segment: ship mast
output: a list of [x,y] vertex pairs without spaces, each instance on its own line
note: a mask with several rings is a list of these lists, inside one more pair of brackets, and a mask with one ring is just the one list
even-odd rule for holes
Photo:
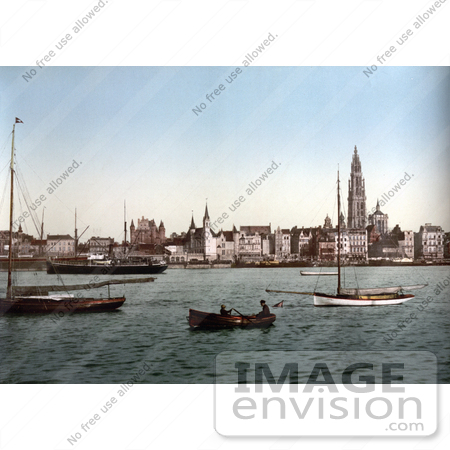
[[12,270],[12,245],[13,223],[13,197],[14,175],[14,148],[15,126],[17,121],[17,117],[13,126],[12,137],[11,160],[10,166],[11,174],[10,202],[10,216],[9,239],[9,247],[8,270],[8,275],[7,288],[6,299],[12,299],[12,276],[11,278]]
[[338,283],[337,292],[338,296],[340,293],[341,287],[341,283],[340,262],[340,248],[341,244],[340,239],[340,197],[339,188],[340,190],[339,183],[339,170],[338,168],[337,189],[337,193],[338,215],[338,254],[337,258],[338,266]]
[[77,211],[75,207],[75,221],[74,238],[75,242],[74,243],[74,256],[77,257],[78,251],[78,244],[77,227]]
[[45,207],[44,205],[42,214],[41,229],[40,237],[39,250],[39,254],[41,257],[43,253],[42,248],[43,233],[44,219],[44,215]]
[[126,202],[124,199],[124,239],[123,252],[124,258],[126,255],[126,248],[127,230],[126,213]]

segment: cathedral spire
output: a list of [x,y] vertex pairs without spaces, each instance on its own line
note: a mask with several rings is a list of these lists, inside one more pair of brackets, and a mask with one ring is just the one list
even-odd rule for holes
[[363,176],[362,177],[361,162],[357,151],[357,147],[355,144],[351,165],[351,172],[349,181],[348,202],[348,222],[347,224],[348,228],[366,228],[366,206],[365,183]]
[[193,210],[192,213],[192,217],[190,227],[189,229],[193,229],[197,228],[195,226],[193,214]]
[[205,229],[209,229],[210,227],[210,219],[208,211],[208,206],[206,202],[205,211],[205,212],[203,220],[203,228]]

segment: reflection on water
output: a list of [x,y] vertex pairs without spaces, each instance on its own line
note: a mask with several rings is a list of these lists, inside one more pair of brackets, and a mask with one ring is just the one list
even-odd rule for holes
[[[222,351],[295,350],[308,351],[341,350],[362,351],[373,350],[432,351],[438,356],[440,382],[450,383],[450,329],[449,286],[436,295],[436,286],[450,275],[450,267],[375,267],[347,268],[344,277],[347,286],[373,287],[427,282],[429,286],[413,293],[417,296],[403,305],[365,308],[314,308],[311,297],[286,294],[269,294],[264,291],[270,285],[270,289],[313,291],[317,282],[320,292],[335,292],[336,277],[300,277],[299,269],[281,268],[261,269],[169,270],[153,283],[111,287],[111,295],[126,295],[127,300],[119,311],[107,313],[66,315],[60,320],[47,316],[7,316],[0,318],[1,358],[0,381],[8,383],[121,383],[129,379],[146,361],[151,367],[142,382],[149,383],[213,383],[214,359]],[[234,307],[244,314],[258,313],[260,299],[265,299],[269,307],[284,299],[284,308],[271,308],[277,316],[275,324],[267,330],[251,329],[247,330],[191,331],[186,320],[189,308],[218,313],[222,302],[229,308]],[[57,282],[56,277],[40,273],[19,273],[20,284],[52,284]],[[89,276],[64,276],[64,284],[89,283]],[[0,273],[0,285],[3,293],[6,285],[6,273]],[[105,287],[93,293],[99,296],[108,294]],[[405,321],[412,314],[416,315],[415,320]],[[428,297],[428,307],[420,307]]]

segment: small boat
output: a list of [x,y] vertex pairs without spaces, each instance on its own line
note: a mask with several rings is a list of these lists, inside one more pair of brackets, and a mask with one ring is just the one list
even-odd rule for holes
[[339,274],[336,272],[316,272],[304,271],[300,271],[300,274],[303,276],[336,276]]
[[276,314],[271,314],[264,317],[258,317],[255,315],[246,316],[238,315],[229,315],[225,316],[220,314],[211,313],[190,309],[189,312],[188,322],[191,329],[217,329],[240,328],[268,328],[276,319]]

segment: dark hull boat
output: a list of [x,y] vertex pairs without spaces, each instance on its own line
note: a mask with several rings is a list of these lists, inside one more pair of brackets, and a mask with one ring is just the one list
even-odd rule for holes
[[[123,284],[132,284],[154,282],[155,278],[139,278],[137,279],[129,279],[111,280],[95,283],[62,286],[58,285],[28,286],[12,286],[11,290],[12,294],[10,299],[0,299],[0,315],[15,313],[49,313],[61,311],[68,313],[109,311],[121,307],[125,301],[125,297],[109,297],[109,286]],[[92,298],[80,297],[68,294],[50,294],[54,292],[81,290],[88,291],[92,289],[96,289],[108,286],[108,298]]]
[[166,270],[168,266],[164,264],[101,264],[89,262],[71,263],[58,262],[47,261],[47,274],[79,274],[88,275],[92,274],[97,275],[114,275],[153,274],[160,274]]
[[58,296],[44,296],[16,297],[12,300],[0,299],[0,314],[16,314],[39,313],[47,314],[61,311],[65,313],[98,312],[110,311],[119,308],[125,301],[125,297],[111,298],[104,299],[86,298],[78,299],[72,296]]
[[272,314],[265,317],[256,317],[255,315],[247,316],[224,316],[220,314],[209,313],[196,310],[190,309],[188,318],[189,326],[193,329],[197,328],[202,329],[217,329],[240,328],[268,328],[276,319],[276,315]]

